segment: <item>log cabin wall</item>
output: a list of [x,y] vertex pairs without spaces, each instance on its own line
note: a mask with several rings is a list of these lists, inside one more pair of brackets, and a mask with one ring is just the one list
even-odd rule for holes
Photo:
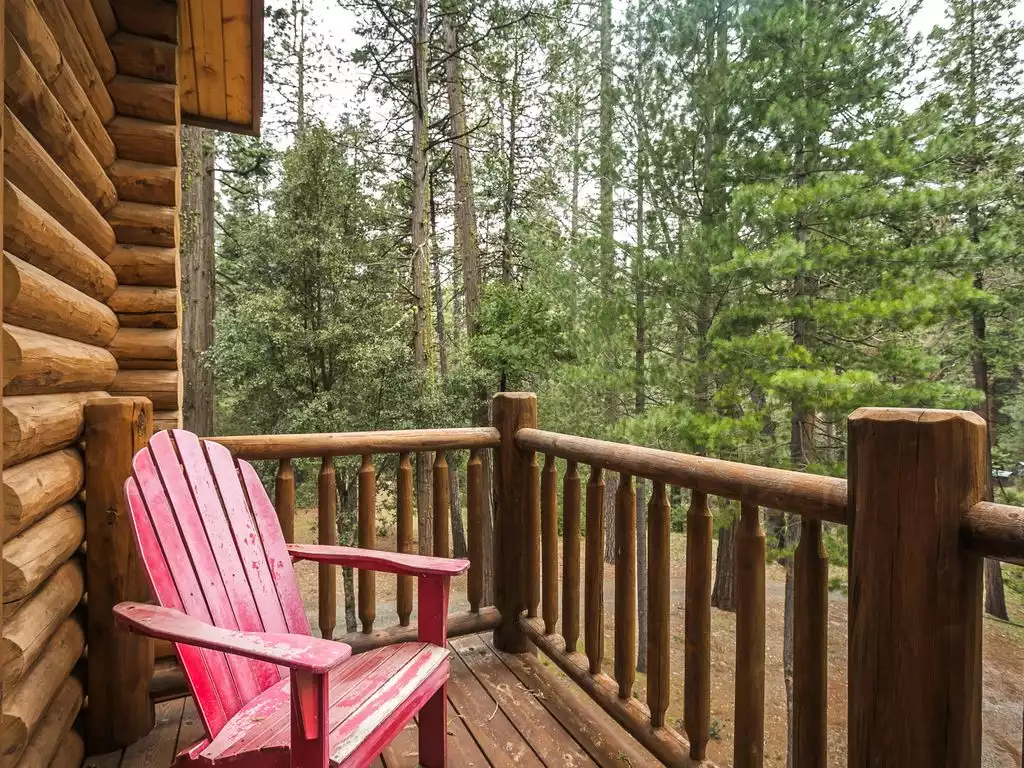
[[80,764],[85,745],[72,725],[83,703],[83,685],[78,670],[86,641],[80,605],[85,592],[82,435],[84,402],[111,394],[148,396],[153,400],[155,428],[178,426],[180,395],[177,229],[179,146],[175,5],[154,2],[161,12],[137,14],[139,4],[102,0],[6,0],[4,13],[3,344],[3,541],[0,768]]

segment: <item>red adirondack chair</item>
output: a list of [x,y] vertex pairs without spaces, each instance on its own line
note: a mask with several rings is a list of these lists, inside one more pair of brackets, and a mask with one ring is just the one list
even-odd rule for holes
[[[179,755],[175,766],[213,766],[317,768],[368,765],[419,712],[419,763],[430,768],[446,766],[446,689],[449,672],[446,626],[450,578],[468,569],[469,562],[342,547],[286,544],[274,509],[252,465],[233,459],[226,448],[184,431],[160,432],[135,457],[125,491],[136,541],[158,605],[123,603],[114,608],[119,628],[172,641],[208,736]],[[292,566],[293,559],[418,576],[418,641],[388,646],[352,657],[348,645],[312,637]]]

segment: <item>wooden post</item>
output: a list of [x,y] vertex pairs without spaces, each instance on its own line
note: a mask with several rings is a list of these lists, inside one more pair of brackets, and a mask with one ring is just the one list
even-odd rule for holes
[[87,733],[90,752],[100,753],[127,746],[148,733],[154,725],[154,711],[148,690],[153,671],[153,641],[141,636],[115,630],[113,608],[120,601],[148,601],[149,590],[133,538],[123,495],[124,482],[131,474],[131,461],[136,452],[146,445],[152,433],[152,406],[148,398],[101,398],[87,402],[84,408],[87,567],[88,601],[87,631],[88,655],[88,684]]
[[[318,543],[326,545],[337,545],[336,508],[336,479],[333,458],[328,455],[322,457],[320,470],[318,476]],[[335,566],[322,563],[318,565],[318,619],[322,637],[326,639],[333,639],[337,613],[336,578]]]
[[[358,547],[366,549],[376,549],[376,482],[375,471],[370,454],[363,454],[358,479]],[[376,589],[375,572],[362,568],[358,573],[358,601],[359,617],[362,624],[362,631],[366,634],[371,634],[376,616]]]
[[479,612],[483,596],[483,572],[484,564],[483,535],[484,498],[483,465],[481,453],[478,449],[472,449],[467,466],[467,526],[470,566],[467,583],[467,592],[471,611],[475,613]]
[[849,531],[849,767],[856,768],[879,765],[925,765],[940,768],[981,765],[981,682],[982,560],[960,547],[959,527],[963,515],[984,496],[987,470],[985,421],[970,412],[864,408],[856,411],[849,419],[848,493]]
[[528,590],[525,564],[530,471],[531,454],[516,447],[514,439],[516,431],[522,428],[535,428],[537,424],[537,397],[531,393],[497,393],[493,400],[493,424],[500,432],[501,440],[494,462],[495,533],[494,539],[495,601],[503,621],[494,634],[495,645],[501,650],[509,652],[528,652],[533,646],[518,626],[519,615],[526,609]]
[[294,543],[295,477],[291,459],[280,459],[275,481],[275,507],[285,541],[289,543]]
[[[401,552],[411,554],[416,552],[412,535],[413,517],[412,513],[413,501],[413,470],[409,453],[400,454],[397,478],[397,549]],[[401,626],[409,626],[412,609],[413,589],[413,576],[399,575],[397,579],[397,612]]]
[[557,474],[554,455],[546,454],[541,483],[541,535],[543,571],[542,575],[543,583],[542,587],[543,613],[546,635],[555,633],[558,617],[558,541],[557,496]]

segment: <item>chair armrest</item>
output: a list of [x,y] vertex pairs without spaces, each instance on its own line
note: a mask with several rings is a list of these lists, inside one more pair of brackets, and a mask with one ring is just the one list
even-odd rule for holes
[[286,547],[294,560],[309,560],[317,562],[369,570],[421,577],[426,576],[456,576],[466,571],[470,565],[469,560],[431,557],[358,548],[326,545],[303,545],[291,544]]
[[304,635],[276,633],[262,633],[223,629],[189,616],[177,610],[149,604],[124,602],[114,606],[115,624],[122,630],[211,650],[219,651],[267,662],[294,670],[315,674],[327,673],[349,658],[352,652],[349,645]]

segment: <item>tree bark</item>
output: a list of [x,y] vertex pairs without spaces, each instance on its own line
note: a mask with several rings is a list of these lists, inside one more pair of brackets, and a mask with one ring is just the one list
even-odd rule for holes
[[723,526],[719,529],[716,563],[715,578],[711,599],[711,605],[723,611],[736,612],[735,571],[735,538],[738,519],[733,519],[729,525]]
[[[356,472],[350,480],[347,471],[343,470],[337,485],[338,502],[336,518],[336,526],[338,534],[338,545],[343,546],[356,546],[356,507],[357,499],[356,486],[359,478]],[[346,632],[355,632],[358,628],[356,609],[356,595],[352,567],[342,567],[342,579]]]
[[[411,147],[412,192],[411,215],[411,270],[414,310],[412,343],[414,364],[421,377],[421,386],[426,390],[429,386],[429,369],[428,346],[429,323],[427,285],[429,262],[428,204],[429,198],[428,155],[428,107],[427,74],[429,46],[427,0],[416,0],[414,5],[412,62],[413,78],[413,121]],[[419,541],[420,554],[433,554],[433,516],[431,504],[431,457],[427,454],[417,454],[415,474]]]
[[186,125],[182,131],[182,191],[180,217],[181,299],[182,303],[181,358],[183,382],[182,421],[184,428],[204,437],[214,434],[214,410],[215,396],[213,370],[202,357],[213,342],[213,326],[215,303],[215,274],[213,224],[214,210],[214,168],[215,152],[212,131]]
[[605,472],[605,491],[603,500],[604,512],[604,523],[605,537],[604,556],[605,562],[611,564],[615,562],[616,537],[616,527],[615,523],[616,513],[616,499],[619,483],[619,474],[614,472]]

